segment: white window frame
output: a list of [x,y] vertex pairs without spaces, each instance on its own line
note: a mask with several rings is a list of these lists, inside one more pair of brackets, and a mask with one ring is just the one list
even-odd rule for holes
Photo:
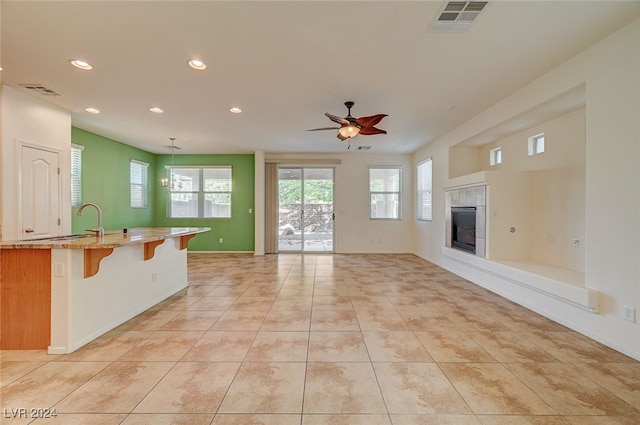
[[498,165],[502,163],[502,149],[501,147],[497,147],[495,148],[490,150],[490,165],[493,166]]
[[433,207],[432,203],[433,177],[433,162],[431,157],[418,163],[416,167],[416,182],[417,194],[416,203],[417,207],[416,216],[418,221],[432,221],[432,217]]
[[[144,162],[132,159],[130,161],[130,207],[134,209],[144,209],[148,207],[148,170],[149,164]],[[139,172],[141,177],[140,181],[134,180],[135,172]]]
[[[166,166],[167,176],[169,184],[169,194],[167,204],[167,218],[172,219],[232,219],[233,169],[231,165],[221,165],[219,166]],[[204,171],[209,169],[222,169],[229,170],[231,185],[230,190],[206,190],[204,183]],[[197,211],[197,216],[173,216],[172,205],[172,199],[186,195],[196,195],[198,202]],[[205,206],[205,200],[208,195],[214,195],[219,194],[228,195],[229,202],[228,215],[222,215],[207,217],[204,216]],[[198,170],[198,190],[189,191],[183,190],[180,186],[179,179],[174,176],[174,170],[187,170]]]
[[71,186],[71,204],[72,208],[79,208],[82,204],[82,151],[84,150],[84,146],[71,143],[70,162],[70,172],[71,176],[70,180]]
[[[402,166],[369,166],[369,216],[370,220],[387,220],[398,221],[402,220]],[[397,204],[395,210],[396,217],[372,217],[372,209],[371,207],[374,195],[397,195]],[[397,170],[398,174],[398,187],[397,191],[393,190],[372,190],[371,186],[372,182],[371,173],[374,170]]]
[[545,133],[540,133],[528,138],[528,155],[531,156],[537,155],[543,153],[545,150]]

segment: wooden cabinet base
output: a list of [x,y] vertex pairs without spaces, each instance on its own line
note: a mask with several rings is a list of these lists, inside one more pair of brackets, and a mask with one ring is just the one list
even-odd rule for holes
[[51,332],[51,250],[45,249],[1,249],[0,254],[0,349],[6,350],[25,349],[47,349],[50,344]]

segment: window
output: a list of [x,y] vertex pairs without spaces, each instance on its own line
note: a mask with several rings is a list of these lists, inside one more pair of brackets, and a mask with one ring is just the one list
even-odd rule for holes
[[148,164],[146,163],[135,160],[130,160],[130,201],[131,208],[147,208],[147,178]]
[[399,220],[401,217],[400,201],[401,197],[401,167],[371,167],[369,170],[370,196],[370,219],[390,219]]
[[82,187],[81,183],[82,165],[82,153],[84,146],[72,144],[71,149],[71,206],[76,208],[81,206],[82,202]]
[[528,155],[531,156],[539,154],[544,152],[545,148],[545,137],[544,133],[543,133],[533,136],[528,139]]
[[430,158],[417,165],[417,219],[421,221],[432,221],[432,159]]
[[170,175],[170,187],[169,218],[231,218],[232,166],[219,166],[217,167],[168,167]]
[[492,166],[497,165],[502,163],[502,154],[501,147],[500,147],[490,150],[490,165]]

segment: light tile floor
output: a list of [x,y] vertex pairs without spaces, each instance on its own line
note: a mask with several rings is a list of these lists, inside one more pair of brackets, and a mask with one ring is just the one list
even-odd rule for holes
[[[197,425],[347,425],[544,425],[640,425],[640,363],[411,255],[270,255],[266,256],[189,254],[189,287],[70,355],[47,355],[45,351],[1,351],[1,424],[111,425],[170,424]],[[55,409],[57,416],[49,419],[15,418],[20,409]]]

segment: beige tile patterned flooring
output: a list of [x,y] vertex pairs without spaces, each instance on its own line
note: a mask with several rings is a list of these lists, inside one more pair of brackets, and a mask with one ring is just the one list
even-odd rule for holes
[[[258,257],[247,255],[189,254],[189,287],[69,355],[47,355],[45,351],[1,351],[1,424],[111,425],[170,424],[197,425],[359,425],[623,425],[640,424],[640,366],[638,362],[411,255],[273,255]],[[17,409],[52,408],[58,416],[48,419],[14,418]]]

